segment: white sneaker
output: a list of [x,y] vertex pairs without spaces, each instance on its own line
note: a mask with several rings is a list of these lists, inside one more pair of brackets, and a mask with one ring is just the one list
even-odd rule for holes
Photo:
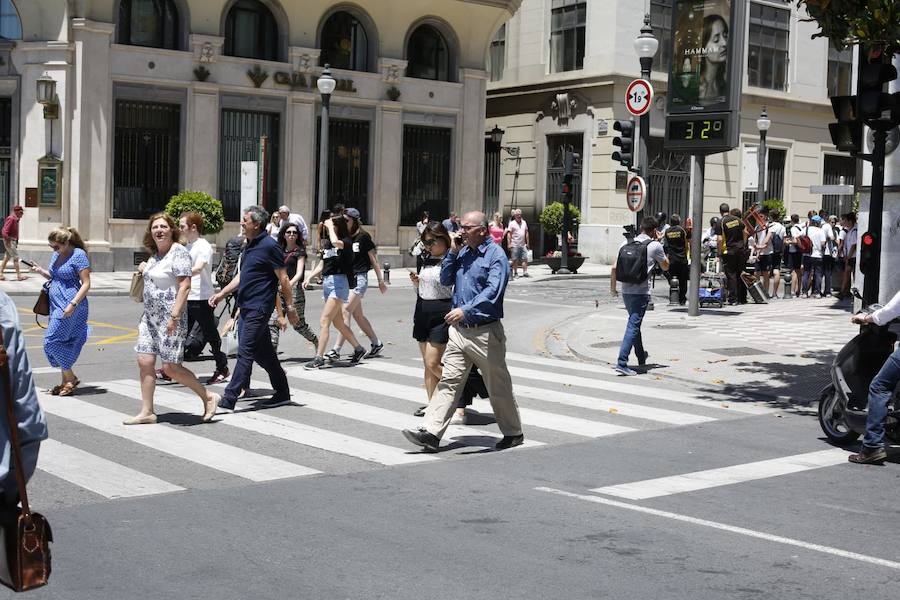
[[454,413],[454,414],[450,421],[450,425],[462,425],[466,423],[466,419],[465,415],[459,415],[458,413]]

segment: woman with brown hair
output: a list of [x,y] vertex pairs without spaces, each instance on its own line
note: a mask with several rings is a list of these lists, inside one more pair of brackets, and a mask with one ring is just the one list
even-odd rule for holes
[[50,281],[48,292],[50,307],[49,323],[44,339],[44,351],[51,365],[61,369],[61,383],[49,390],[52,395],[70,396],[80,382],[72,369],[88,337],[88,303],[86,297],[91,285],[91,269],[84,243],[76,229],[68,227],[59,227],[49,233],[48,242],[53,251],[47,271],[36,264],[31,267],[32,271]]
[[165,372],[177,382],[187,387],[197,394],[204,403],[203,422],[209,422],[214,415],[220,396],[205,389],[197,379],[194,373],[182,366],[184,347],[187,334],[186,302],[191,289],[192,260],[189,253],[180,243],[180,233],[173,219],[162,211],[150,217],[143,241],[152,254],[149,260],[139,266],[144,282],[143,304],[144,310],[139,326],[138,338],[135,350],[138,354],[142,400],[141,410],[136,416],[123,422],[127,425],[152,424],[158,421],[154,412],[155,368],[157,355],[162,361]]

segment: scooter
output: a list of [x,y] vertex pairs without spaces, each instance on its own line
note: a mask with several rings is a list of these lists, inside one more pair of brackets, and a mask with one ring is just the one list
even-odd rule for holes
[[[862,325],[859,333],[848,342],[837,354],[830,369],[832,382],[822,391],[819,402],[818,415],[821,428],[829,440],[838,445],[845,445],[853,442],[866,431],[868,392],[870,384],[892,352],[900,334],[900,318],[882,326],[871,324]],[[900,395],[896,390],[889,404],[885,427],[886,438],[900,444]],[[853,288],[853,295],[863,301],[862,313],[871,313],[881,308],[878,304],[866,305],[857,288]]]

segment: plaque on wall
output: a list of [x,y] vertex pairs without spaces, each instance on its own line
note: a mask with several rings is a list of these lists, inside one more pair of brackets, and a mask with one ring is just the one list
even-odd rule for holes
[[628,171],[620,171],[616,171],[615,186],[617,191],[622,191],[626,190],[629,173]]
[[38,166],[38,206],[43,207],[60,207],[60,202],[62,163],[56,157],[47,155],[40,160]]
[[38,188],[34,187],[30,187],[25,189],[25,208],[34,208],[38,207]]

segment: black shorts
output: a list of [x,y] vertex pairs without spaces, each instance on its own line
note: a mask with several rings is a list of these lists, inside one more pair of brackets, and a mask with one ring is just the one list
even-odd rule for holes
[[801,268],[803,254],[799,252],[793,253],[786,253],[786,267],[791,270],[796,270]]
[[436,344],[447,344],[449,340],[449,327],[444,320],[451,308],[451,299],[431,300],[417,299],[414,316],[413,337],[420,343],[429,342]]
[[757,257],[756,272],[769,272],[772,268],[772,262],[773,254],[767,254],[765,255],[760,255]]

